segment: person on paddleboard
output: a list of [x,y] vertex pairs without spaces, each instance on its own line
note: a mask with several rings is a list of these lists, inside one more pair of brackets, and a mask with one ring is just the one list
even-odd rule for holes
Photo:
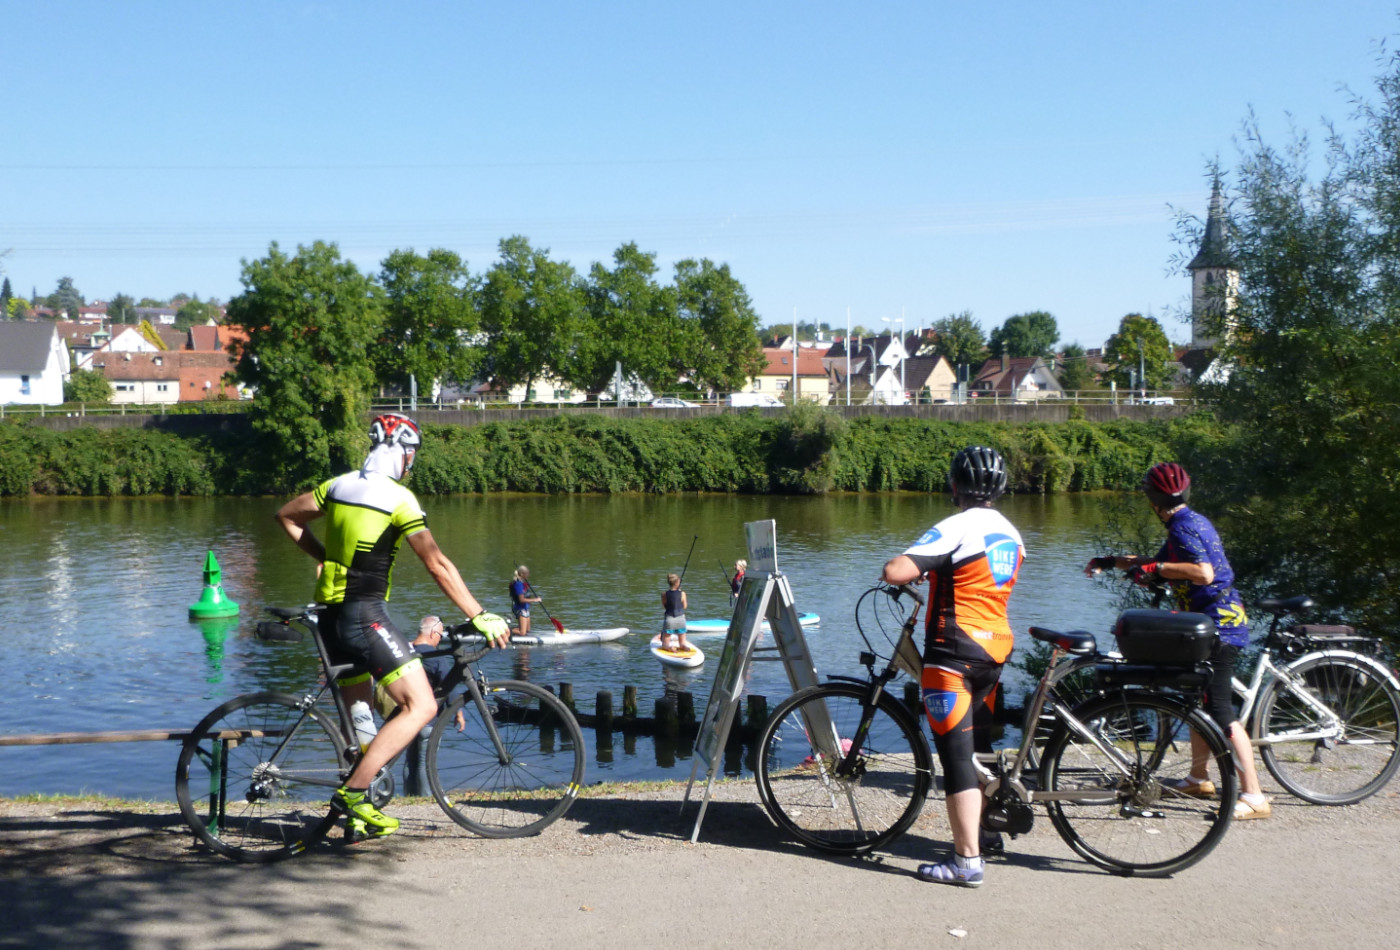
[[738,559],[735,563],[735,573],[733,577],[730,581],[731,593],[730,599],[731,605],[735,602],[741,590],[747,567],[747,561],[744,559]]
[[529,568],[521,564],[515,571],[510,586],[510,594],[512,605],[512,612],[516,619],[519,636],[530,636],[531,625],[530,604],[541,602],[538,596],[530,596],[533,592],[529,582]]
[[1007,616],[1007,602],[1025,555],[1020,532],[991,505],[1007,489],[1007,466],[998,452],[986,446],[970,446],[957,453],[950,467],[948,482],[958,513],[937,523],[900,555],[886,562],[881,579],[890,585],[905,585],[927,576],[930,584],[921,684],[923,703],[944,772],[945,798],[953,839],[953,852],[945,862],[919,865],[919,879],[974,888],[984,881],[982,852],[1002,850],[1001,834],[979,831],[983,798],[975,752],[991,752],[991,721],[1000,674],[1013,646],[1013,635]]
[[687,606],[686,593],[680,588],[681,580],[678,574],[670,573],[667,576],[668,589],[660,597],[664,609],[663,626],[661,634],[661,649],[677,652],[686,652],[689,648],[686,636],[687,623],[685,613]]

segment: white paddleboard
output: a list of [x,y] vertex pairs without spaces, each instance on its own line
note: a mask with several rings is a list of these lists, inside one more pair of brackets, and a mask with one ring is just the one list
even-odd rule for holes
[[[727,633],[731,620],[724,618],[708,618],[699,620],[687,621],[687,636],[710,636]],[[799,623],[804,627],[819,624],[820,620],[819,615],[812,613],[803,613],[799,615]],[[762,629],[769,630],[769,623],[765,620],[762,625]]]
[[[597,629],[574,629],[566,628],[562,635],[549,626],[547,634],[537,626],[530,635],[510,637],[510,646],[561,646],[597,644],[613,641],[621,638],[629,632],[629,628],[624,627]],[[484,638],[478,635],[472,635],[461,638],[462,642],[473,644],[484,644]]]
[[651,652],[662,664],[685,668],[693,668],[702,665],[706,659],[702,650],[693,644],[688,645],[687,650],[678,652],[662,649],[660,635],[653,637],[649,644]]

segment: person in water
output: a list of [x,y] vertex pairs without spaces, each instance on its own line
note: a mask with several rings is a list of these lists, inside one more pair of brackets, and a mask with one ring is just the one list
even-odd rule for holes
[[664,612],[661,645],[662,649],[674,652],[686,652],[689,648],[686,636],[687,623],[685,613],[687,606],[686,593],[680,588],[681,578],[677,575],[671,572],[667,577],[668,589],[661,596]]

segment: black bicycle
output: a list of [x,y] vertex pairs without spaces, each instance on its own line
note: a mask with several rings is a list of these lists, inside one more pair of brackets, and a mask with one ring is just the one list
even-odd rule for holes
[[[332,665],[317,625],[315,605],[298,609],[268,608],[280,620],[259,623],[258,636],[266,640],[300,640],[306,631],[312,635],[322,662],[325,678],[303,696],[264,691],[235,697],[210,712],[184,740],[176,769],[176,793],[182,815],[200,841],[218,853],[242,861],[267,862],[303,852],[327,835],[340,817],[328,807],[329,797],[354,767],[360,752],[347,703],[334,681],[353,667]],[[536,834],[563,815],[575,800],[584,778],[585,748],[580,728],[570,708],[545,688],[518,680],[491,681],[471,664],[489,651],[460,642],[476,631],[464,623],[444,631],[451,645],[425,656],[452,655],[454,666],[437,691],[440,709],[427,740],[424,770],[434,799],[454,822],[483,837],[503,838]],[[393,768],[398,757],[381,770],[370,790],[370,799],[381,808],[394,796]],[[347,825],[346,840],[355,840]]]
[[[1004,750],[982,764],[983,827],[1013,835],[1029,832],[1034,820],[1033,804],[1044,804],[1057,831],[1075,852],[1099,867],[1121,875],[1166,876],[1196,863],[1218,844],[1232,820],[1232,808],[1186,795],[1172,786],[1191,772],[1189,733],[1201,733],[1222,776],[1222,802],[1234,803],[1238,783],[1228,742],[1212,721],[1198,708],[1162,691],[1167,688],[1198,688],[1210,679],[1208,666],[1108,663],[1100,696],[1072,710],[1056,701],[1048,685],[1062,657],[1098,655],[1094,636],[1081,632],[1062,633],[1032,626],[1029,634],[1052,647],[1049,665],[1033,697],[1031,708],[1048,710],[1058,723],[1045,748],[1038,777],[1027,772],[1034,733],[1027,733],[1019,750]],[[859,655],[867,677],[831,676],[831,682],[799,691],[777,707],[759,736],[757,778],[760,799],[777,825],[808,846],[833,854],[861,855],[881,847],[907,830],[919,816],[933,783],[933,758],[916,713],[886,689],[903,672],[918,675],[920,659],[911,639],[922,597],[912,587],[880,587],[865,592],[857,606],[857,627],[868,648]],[[899,618],[898,638],[887,635],[886,666],[875,671],[880,655],[861,623],[861,605],[876,596],[876,620],[883,614]],[[907,596],[916,607],[905,610],[899,602]]]

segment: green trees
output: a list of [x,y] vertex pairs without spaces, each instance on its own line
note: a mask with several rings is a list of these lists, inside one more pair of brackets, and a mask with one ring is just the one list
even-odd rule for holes
[[1377,98],[1357,103],[1357,130],[1350,141],[1329,128],[1325,161],[1316,161],[1301,138],[1279,149],[1267,143],[1252,119],[1245,127],[1244,152],[1228,193],[1230,248],[1240,271],[1239,294],[1219,353],[1230,370],[1227,381],[1201,388],[1223,419],[1235,424],[1233,440],[1201,455],[1203,487],[1222,509],[1234,566],[1246,586],[1259,594],[1309,594],[1323,604],[1381,632],[1400,629],[1400,522],[1393,515],[1400,507],[1400,311],[1400,71],[1400,57],[1391,56],[1377,82]]
[[383,320],[380,288],[350,262],[341,259],[337,245],[318,242],[288,257],[274,241],[266,258],[243,262],[241,281],[245,291],[229,303],[229,317],[244,327],[249,337],[234,371],[237,379],[258,391],[251,413],[254,428],[263,438],[265,464],[275,485],[283,490],[302,487],[331,472],[359,465],[367,446],[364,421],[375,376],[370,351],[378,339]]
[[1060,352],[1061,363],[1058,375],[1058,380],[1064,390],[1072,392],[1093,389],[1096,384],[1094,373],[1089,367],[1084,347],[1075,342],[1064,346]]
[[614,374],[617,362],[621,362],[625,373],[634,374],[653,389],[672,389],[685,365],[685,350],[677,308],[677,295],[674,287],[662,287],[656,280],[655,254],[640,251],[635,243],[625,243],[614,252],[614,265],[611,271],[598,262],[592,266],[585,291],[589,325],[580,348],[577,376],[591,391],[601,389]]
[[993,357],[999,357],[1004,354],[1013,358],[1049,356],[1055,343],[1059,337],[1057,322],[1054,316],[1045,311],[1035,311],[1009,317],[1002,326],[992,331],[988,345]]
[[131,296],[118,292],[109,303],[107,312],[109,320],[114,323],[130,323],[134,318],[136,304]]
[[384,321],[380,343],[371,352],[376,377],[380,384],[393,384],[408,392],[410,375],[416,379],[420,393],[427,394],[435,381],[450,380],[462,382],[471,380],[483,356],[477,337],[480,327],[475,284],[464,261],[454,252],[433,248],[425,257],[410,250],[393,251],[383,262],[379,280],[384,290]]
[[[1122,318],[1117,332],[1108,339],[1105,349],[1105,360],[1111,367],[1105,378],[1125,389],[1161,389],[1167,386],[1170,373],[1168,365],[1173,355],[1172,348],[1160,323],[1154,318],[1131,312]],[[1144,374],[1145,380],[1137,378],[1140,370]]]
[[10,302],[13,298],[12,288],[8,277],[5,277],[0,285],[0,319],[10,319]]
[[64,402],[101,403],[109,402],[113,393],[112,385],[105,376],[95,370],[75,370],[63,387]]
[[[55,311],[55,315],[68,320],[76,320],[78,316],[78,311],[84,304],[83,297],[74,286],[73,278],[67,276],[59,278],[55,292],[49,296],[49,306]],[[66,317],[61,316],[66,313]]]
[[[212,301],[201,301],[197,294],[180,302],[177,309],[175,326],[179,329],[187,329],[192,326],[207,324],[211,318],[216,318],[219,314],[219,306]],[[109,315],[112,307],[109,303]]]
[[981,361],[985,347],[985,337],[980,323],[974,319],[970,311],[964,311],[958,314],[948,316],[934,323],[932,328],[938,334],[938,350],[955,367],[961,364],[974,364]]
[[526,238],[517,235],[500,241],[500,260],[489,269],[480,291],[480,325],[487,338],[484,370],[506,387],[524,383],[528,387],[548,369],[568,379],[573,373],[583,342],[585,303],[582,285],[571,264],[551,260],[546,249],[534,249]]
[[697,261],[686,258],[675,265],[675,284],[679,323],[678,342],[683,346],[681,367],[698,389],[726,392],[740,389],[763,365],[762,349],[756,335],[758,316],[742,283],[733,277],[727,265],[716,265],[708,259]]

